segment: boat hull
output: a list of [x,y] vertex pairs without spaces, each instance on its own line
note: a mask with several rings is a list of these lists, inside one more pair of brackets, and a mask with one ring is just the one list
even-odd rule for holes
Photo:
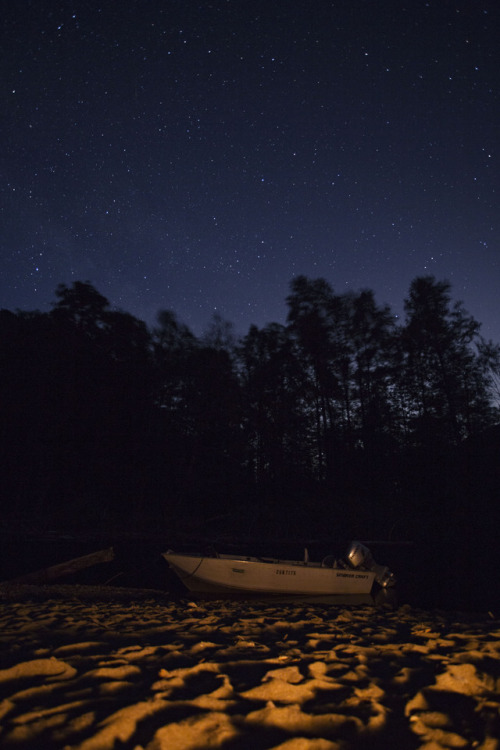
[[171,568],[190,591],[204,593],[243,593],[283,595],[317,596],[367,594],[371,592],[376,574],[371,571],[324,567],[318,564],[276,560],[262,561],[255,558],[241,558],[225,556],[217,557],[205,557],[180,553],[166,552],[163,556]]

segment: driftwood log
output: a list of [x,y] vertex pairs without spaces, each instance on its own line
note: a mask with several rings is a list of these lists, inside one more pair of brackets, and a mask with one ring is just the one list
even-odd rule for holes
[[70,575],[80,570],[102,563],[114,560],[114,549],[111,547],[106,549],[92,553],[52,566],[17,577],[8,581],[8,583],[17,584],[44,584],[64,576]]

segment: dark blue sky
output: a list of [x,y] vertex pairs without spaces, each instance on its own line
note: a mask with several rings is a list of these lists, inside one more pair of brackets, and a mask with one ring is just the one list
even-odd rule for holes
[[200,3],[191,0],[128,2],[23,0],[3,8],[0,77],[2,88],[0,226],[0,308],[49,310],[57,284],[88,280],[115,305],[152,324],[159,309],[171,309],[198,334],[207,327],[215,310],[245,334],[251,323],[285,322],[289,281],[298,274],[326,278],[337,292],[373,288],[377,301],[400,313],[412,278],[426,273],[451,282],[453,296],[483,325],[482,334],[500,343],[499,166],[500,3],[493,1],[345,0],[338,2],[216,0]]

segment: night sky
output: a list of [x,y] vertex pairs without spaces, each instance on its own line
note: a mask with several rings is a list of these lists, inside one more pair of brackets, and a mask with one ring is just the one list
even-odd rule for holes
[[245,334],[252,323],[286,322],[288,285],[294,276],[325,277],[336,292],[373,288],[377,301],[401,315],[411,280],[429,273],[452,284],[452,294],[482,325],[482,335],[500,343],[500,193],[498,188],[500,123],[500,3],[495,0],[344,0],[337,2],[282,0],[150,0],[119,2],[21,0],[2,4],[1,79],[0,308],[49,311],[57,284],[88,280],[115,306],[153,325],[159,309],[170,309],[199,336],[208,326],[215,311],[234,324],[237,333]]

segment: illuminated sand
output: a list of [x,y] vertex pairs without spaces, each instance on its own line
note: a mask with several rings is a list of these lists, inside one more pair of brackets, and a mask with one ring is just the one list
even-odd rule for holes
[[170,602],[149,592],[124,591],[106,594],[82,587],[57,587],[48,591],[25,589],[0,597],[0,748],[35,748],[163,750],[227,749],[336,750],[347,748],[474,748],[493,750],[500,747],[500,619],[427,612],[406,607],[393,610],[387,608],[245,602]]

